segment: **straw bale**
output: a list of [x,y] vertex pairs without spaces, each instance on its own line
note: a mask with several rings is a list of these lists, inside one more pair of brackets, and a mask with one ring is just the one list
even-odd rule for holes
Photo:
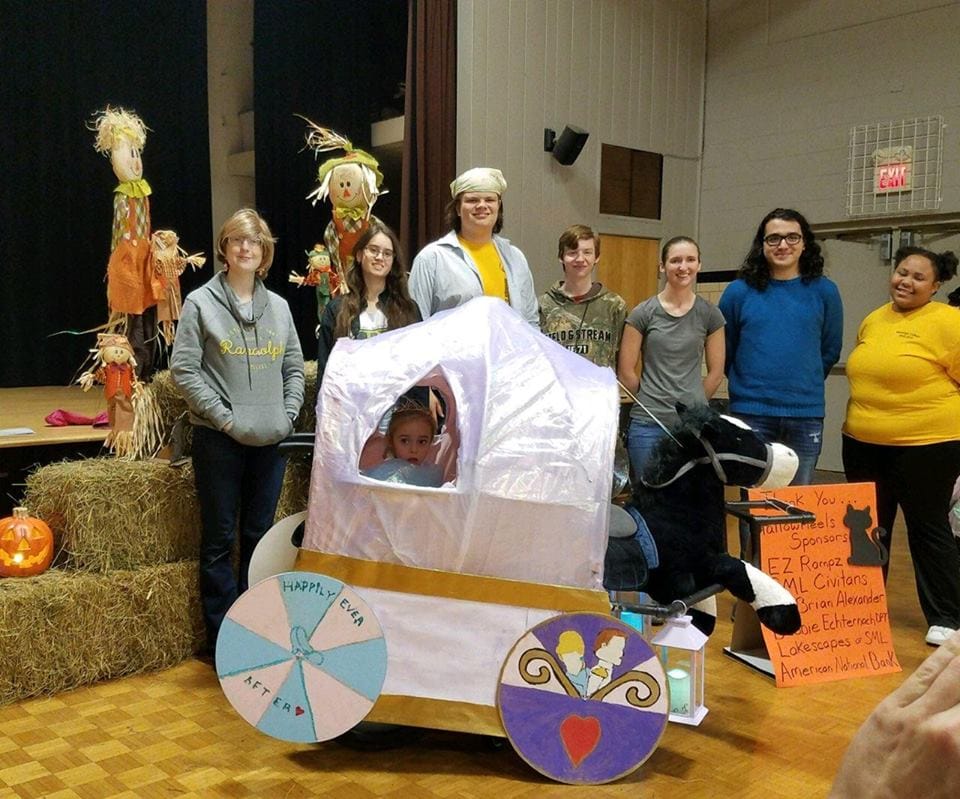
[[[128,461],[104,457],[50,464],[34,471],[27,479],[25,503],[35,515],[45,520],[53,530],[56,546],[55,564],[102,572],[143,567],[199,557],[200,516],[190,464],[175,468],[162,461]],[[311,459],[309,455],[291,455],[288,461],[275,518],[279,520],[307,508]]]
[[131,571],[115,571],[104,575],[55,568],[37,577],[0,579],[0,705],[37,695],[47,695],[102,680],[172,666],[200,650],[205,640],[198,590],[198,569],[196,561],[184,561]]
[[190,465],[174,468],[164,461],[129,461],[103,457],[49,464],[34,471],[26,480],[25,504],[52,527],[58,548],[57,563],[94,571],[135,568],[197,558],[199,549],[199,514]]
[[162,435],[165,442],[169,440],[170,433],[175,423],[187,410],[187,404],[174,384],[169,370],[164,370],[154,374],[150,383],[146,388],[153,396],[161,422]]
[[307,507],[312,459],[310,455],[290,455],[288,460],[275,516],[275,520],[279,521],[287,516],[304,511]]

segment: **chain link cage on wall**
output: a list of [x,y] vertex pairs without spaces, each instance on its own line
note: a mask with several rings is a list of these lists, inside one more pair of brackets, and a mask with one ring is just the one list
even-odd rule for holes
[[847,215],[853,217],[891,215],[939,209],[941,202],[943,120],[940,115],[852,127],[850,132],[849,173],[847,192]]

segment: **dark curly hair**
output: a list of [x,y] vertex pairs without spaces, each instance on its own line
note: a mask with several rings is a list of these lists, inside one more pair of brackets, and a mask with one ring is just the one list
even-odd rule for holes
[[766,224],[773,219],[797,222],[800,226],[804,247],[799,259],[799,273],[805,283],[823,274],[824,262],[819,244],[805,217],[797,211],[792,209],[777,208],[767,214],[758,226],[751,248],[739,269],[738,277],[742,278],[747,284],[759,291],[764,291],[770,281],[770,269],[763,249]]
[[904,260],[910,256],[915,255],[923,257],[930,261],[936,272],[937,280],[942,283],[950,280],[957,274],[958,258],[951,250],[939,254],[925,248],[914,246],[905,246],[898,249],[894,258],[895,265],[899,265]]
[[419,321],[418,309],[411,297],[407,285],[407,271],[404,257],[398,237],[387,225],[371,221],[366,231],[361,235],[353,249],[354,264],[347,273],[346,282],[350,292],[343,296],[337,314],[333,335],[338,338],[350,335],[352,321],[359,316],[367,301],[366,285],[361,264],[363,251],[375,235],[382,234],[389,238],[394,252],[392,267],[386,276],[385,287],[378,305],[388,320],[388,329],[393,330]]

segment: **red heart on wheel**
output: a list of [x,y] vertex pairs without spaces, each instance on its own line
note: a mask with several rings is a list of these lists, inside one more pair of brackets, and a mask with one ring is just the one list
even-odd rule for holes
[[295,706],[295,715],[298,716],[302,715],[305,712],[303,708],[299,706]]
[[601,734],[601,728],[599,720],[594,717],[583,717],[571,714],[560,723],[560,736],[565,750],[574,767],[578,767],[587,756],[593,752],[599,742]]

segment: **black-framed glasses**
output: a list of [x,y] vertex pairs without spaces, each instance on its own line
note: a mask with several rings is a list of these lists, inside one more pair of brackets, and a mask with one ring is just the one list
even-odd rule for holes
[[801,242],[803,238],[800,233],[792,232],[784,235],[778,234],[769,234],[762,239],[765,245],[772,247],[778,247],[780,243],[785,241],[789,246],[794,246]]

